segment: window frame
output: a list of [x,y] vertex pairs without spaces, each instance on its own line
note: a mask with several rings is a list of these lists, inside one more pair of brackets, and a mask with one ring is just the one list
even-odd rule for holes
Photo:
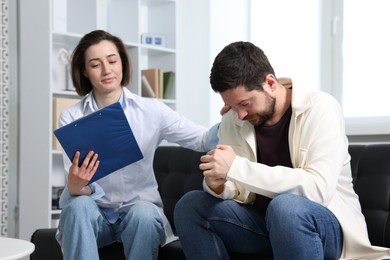
[[[319,49],[320,51],[319,74],[320,78],[319,80],[320,90],[327,92],[336,98],[343,108],[343,58],[342,54],[343,44],[343,0],[321,0],[321,22],[318,35],[321,37]],[[354,117],[349,117],[345,116],[346,134],[349,136],[366,136],[363,138],[367,140],[367,136],[377,136],[381,135],[385,136],[385,141],[390,134],[390,116]],[[259,0],[250,0],[254,2]]]
[[[322,60],[322,67],[331,66],[327,68],[330,75],[322,74],[321,86],[333,86],[329,89],[321,88],[322,90],[327,91],[335,97],[343,107],[343,58],[342,54],[343,44],[343,26],[344,0],[332,0],[330,1],[322,0],[323,8],[328,13],[323,13],[323,26],[321,35],[322,35],[324,46],[326,45],[330,46],[331,55],[330,64],[323,63],[327,60],[323,55]],[[373,116],[351,117],[345,116],[346,132],[348,136],[381,135],[390,135],[390,116]],[[325,76],[331,78],[331,82],[326,82]],[[327,25],[330,28],[326,28]]]

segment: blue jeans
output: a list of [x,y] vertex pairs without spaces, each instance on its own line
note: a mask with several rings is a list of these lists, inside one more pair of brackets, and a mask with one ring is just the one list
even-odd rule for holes
[[328,209],[303,197],[289,194],[280,195],[274,198],[269,205],[265,215],[252,205],[244,205],[231,200],[222,200],[202,191],[190,191],[175,206],[174,219],[176,229],[187,259],[200,259],[204,260],[229,259],[228,251],[250,254],[273,255],[274,259],[288,260],[311,260],[338,259],[341,255],[343,244],[343,237],[341,228],[337,219]]
[[98,248],[109,244],[115,241],[119,241],[123,243],[126,259],[132,259],[136,260],[143,259],[157,259],[160,244],[164,236],[164,231],[163,222],[156,206],[149,202],[140,201],[131,207],[129,211],[122,220],[118,220],[115,224],[110,224],[102,214],[94,200],[88,196],[79,196],[73,198],[72,202],[62,210],[59,226],[59,231],[62,237],[60,242],[62,246],[63,254],[65,260],[72,260],[99,259]]

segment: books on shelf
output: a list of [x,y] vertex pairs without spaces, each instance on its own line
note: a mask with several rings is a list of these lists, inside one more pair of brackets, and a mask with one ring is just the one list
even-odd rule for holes
[[172,96],[172,93],[175,80],[175,73],[172,71],[164,71],[158,68],[151,68],[142,70],[141,76],[142,80],[142,97],[153,97],[158,98],[167,99]]
[[[52,113],[53,119],[53,130],[55,130],[59,128],[59,117],[62,111],[67,108],[75,104],[81,100],[79,98],[75,98],[55,97],[57,98],[53,98],[53,111],[52,109],[53,115]],[[55,136],[53,134],[52,149],[55,150],[61,150],[61,146],[59,142]]]
[[150,86],[154,93],[156,98],[161,98],[160,89],[161,75],[161,69],[155,68],[150,68],[152,69],[148,69],[142,70],[141,77],[145,76],[146,80],[148,81]]
[[173,85],[174,85],[175,77],[175,72],[173,71],[168,71],[163,73],[163,98],[165,99],[169,99],[169,97],[172,97]]
[[145,75],[142,75],[141,82],[142,88],[141,92],[143,97],[148,97],[155,98],[156,96],[156,95],[153,89]]

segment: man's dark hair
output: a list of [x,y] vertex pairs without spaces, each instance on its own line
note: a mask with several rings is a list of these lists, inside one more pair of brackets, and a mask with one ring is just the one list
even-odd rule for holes
[[271,74],[275,75],[274,70],[272,67],[263,51],[252,43],[239,41],[230,44],[223,48],[223,50],[216,56],[211,70],[210,79],[210,83],[213,90],[218,93],[237,87],[241,85],[245,86],[247,90],[263,90],[262,85],[265,79],[266,75]]

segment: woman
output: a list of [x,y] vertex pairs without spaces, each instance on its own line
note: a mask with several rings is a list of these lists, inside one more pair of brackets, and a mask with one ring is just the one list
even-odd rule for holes
[[79,103],[63,111],[60,117],[60,126],[66,125],[79,118],[116,102],[120,102],[142,152],[145,158],[123,168],[91,184],[87,185],[99,166],[99,156],[91,150],[79,168],[78,164],[80,155],[77,151],[71,163],[64,153],[64,169],[68,170],[66,187],[61,196],[60,205],[62,209],[57,238],[62,247],[64,259],[98,259],[98,248],[116,241],[123,242],[126,259],[157,259],[159,247],[175,239],[168,221],[163,212],[163,207],[152,168],[155,149],[163,139],[194,150],[205,151],[209,150],[209,133],[207,129],[193,123],[180,115],[158,100],[140,97],[132,93],[125,87],[130,81],[130,64],[126,49],[121,39],[101,30],[96,30],[85,35],[76,47],[72,55],[71,68],[72,80],[78,94],[83,97]]

